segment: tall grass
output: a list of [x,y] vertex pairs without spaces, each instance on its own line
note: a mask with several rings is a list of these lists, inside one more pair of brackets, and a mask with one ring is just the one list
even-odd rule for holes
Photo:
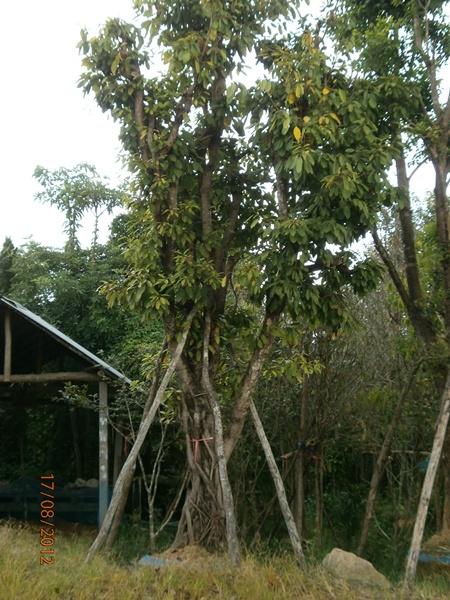
[[[148,567],[138,567],[135,560],[124,565],[123,555],[120,561],[113,557],[97,557],[88,566],[83,561],[93,533],[83,533],[79,535],[62,533],[56,537],[56,561],[54,565],[39,565],[39,531],[38,526],[2,522],[0,528],[0,600],[139,600],[143,599],[160,600],[202,600],[219,599],[284,600],[288,599],[317,600],[333,599],[340,600],[387,600],[399,598],[399,589],[394,589],[391,594],[358,588],[353,588],[327,574],[318,566],[311,566],[305,574],[299,570],[289,555],[261,560],[254,556],[247,556],[237,571],[231,569],[224,557],[206,556],[200,552],[198,558],[158,570]],[[432,578],[419,583],[414,598],[424,600],[450,598],[450,580],[443,578]]]

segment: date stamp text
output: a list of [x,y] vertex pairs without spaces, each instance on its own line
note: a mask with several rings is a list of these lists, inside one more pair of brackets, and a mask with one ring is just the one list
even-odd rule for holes
[[54,521],[55,515],[55,479],[52,473],[47,475],[42,475],[40,479],[40,544],[40,564],[45,565],[54,564],[55,560],[55,525]]

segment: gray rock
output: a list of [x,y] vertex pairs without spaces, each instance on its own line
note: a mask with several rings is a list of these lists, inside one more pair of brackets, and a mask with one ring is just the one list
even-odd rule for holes
[[64,487],[67,489],[76,489],[88,487],[90,488],[94,488],[98,487],[98,480],[94,478],[89,479],[85,480],[81,478],[77,478],[74,482],[70,482]]
[[84,484],[86,488],[87,487],[96,488],[98,487],[98,480],[94,478],[89,478],[91,479],[86,480]]
[[139,567],[140,566],[150,566],[154,568],[157,568],[166,566],[170,564],[170,561],[168,561],[162,558],[146,554],[138,562]]
[[323,567],[334,574],[350,582],[357,583],[361,585],[376,587],[386,590],[390,589],[391,585],[387,578],[376,570],[370,562],[355,555],[337,548],[334,548],[330,553],[326,555],[322,562]]

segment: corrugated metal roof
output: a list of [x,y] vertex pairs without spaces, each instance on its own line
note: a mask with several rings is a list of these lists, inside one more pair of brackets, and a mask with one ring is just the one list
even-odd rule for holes
[[100,370],[102,370],[107,374],[126,383],[130,383],[129,379],[110,365],[86,349],[40,317],[29,310],[17,302],[0,295],[0,303],[8,307],[42,330],[55,339],[64,346],[69,349]]

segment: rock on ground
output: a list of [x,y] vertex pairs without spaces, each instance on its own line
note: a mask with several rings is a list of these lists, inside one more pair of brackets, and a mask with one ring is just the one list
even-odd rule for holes
[[425,574],[442,573],[450,574],[450,529],[445,529],[434,535],[424,543],[422,550],[419,556],[419,568],[421,573]]
[[323,567],[334,574],[350,582],[357,583],[366,586],[376,587],[387,590],[391,589],[391,585],[386,577],[376,570],[370,562],[355,555],[355,554],[334,548],[330,553],[326,555],[322,562]]

